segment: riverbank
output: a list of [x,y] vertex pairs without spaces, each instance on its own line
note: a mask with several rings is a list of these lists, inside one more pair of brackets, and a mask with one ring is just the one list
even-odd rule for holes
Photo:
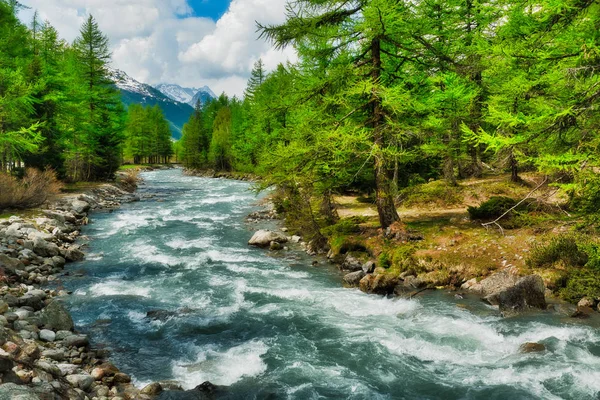
[[[543,177],[526,175],[523,184],[510,183],[505,176],[469,180],[453,187],[440,180],[412,187],[403,191],[399,211],[401,221],[383,232],[378,228],[377,213],[369,199],[356,195],[335,196],[334,200],[340,219],[336,224],[322,229],[328,245],[315,246],[306,242],[305,247],[309,254],[322,253],[343,272],[342,284],[349,287],[358,287],[366,293],[409,298],[429,290],[443,289],[455,292],[459,297],[471,292],[478,295],[506,315],[531,309],[555,308],[576,318],[598,317],[600,292],[595,293],[594,283],[579,274],[593,273],[593,267],[584,268],[585,261],[594,262],[585,252],[593,253],[598,239],[592,234],[574,230],[582,221],[564,211],[565,194],[554,187],[539,186],[527,209],[520,209],[499,220],[498,224],[485,224],[486,220],[473,219],[467,210],[497,198],[518,200],[525,198]],[[304,236],[306,232],[290,230],[292,234]],[[525,293],[517,299],[507,294],[513,293]],[[519,289],[525,282],[529,282],[526,292]],[[579,284],[577,279],[584,280],[588,285]]]
[[[20,398],[33,399],[140,398],[139,391],[131,383],[131,378],[108,361],[108,351],[91,347],[88,337],[77,332],[71,315],[64,305],[64,299],[70,294],[58,285],[66,263],[84,259],[85,237],[80,236],[80,228],[88,223],[91,212],[112,212],[124,203],[138,201],[140,197],[111,184],[99,184],[81,193],[64,194],[43,209],[29,210],[21,216],[13,216],[0,220],[0,334],[0,372],[1,376],[0,399]],[[131,189],[131,182],[126,186]]]

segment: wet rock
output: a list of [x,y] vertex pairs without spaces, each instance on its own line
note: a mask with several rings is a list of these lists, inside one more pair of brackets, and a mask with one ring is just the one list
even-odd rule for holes
[[131,382],[131,378],[130,376],[126,374],[121,372],[118,372],[114,374],[114,383],[120,384],[123,383],[127,383]]
[[161,393],[162,393],[163,389],[160,383],[156,382],[154,382],[144,387],[140,392],[140,394],[150,396],[157,396]]
[[106,377],[111,377],[116,375],[119,371],[117,367],[110,363],[103,363],[97,367],[92,370],[91,374],[96,380],[100,380]]
[[17,270],[22,270],[24,267],[23,263],[19,260],[15,258],[12,258],[7,255],[3,253],[0,253],[0,267],[12,272],[13,273]]
[[380,275],[369,274],[362,278],[359,284],[360,290],[366,293],[385,295],[392,294],[396,286],[399,282],[398,278],[389,274],[378,274]]
[[63,340],[65,347],[87,347],[89,343],[88,337],[85,335],[70,335]]
[[426,286],[426,283],[421,279],[413,275],[409,275],[404,278],[403,284],[406,288],[411,289],[418,289],[422,288]]
[[57,300],[52,300],[45,308],[42,312],[41,321],[46,328],[54,330],[70,331],[73,329],[74,325],[72,318],[70,314],[61,301]]
[[286,243],[288,240],[287,236],[281,233],[265,230],[260,230],[255,233],[247,244],[259,247],[269,247],[272,242],[282,243]]
[[594,311],[591,307],[582,306],[578,306],[576,310],[571,316],[571,318],[581,319],[585,319],[590,318]]
[[63,257],[67,260],[72,262],[77,261],[83,260],[85,258],[85,254],[79,249],[79,246],[71,246],[66,249],[63,249],[62,253],[61,253]]
[[528,342],[521,345],[519,349],[521,353],[528,353],[541,352],[545,351],[546,348],[544,344],[532,342]]
[[272,241],[269,246],[269,249],[272,251],[278,251],[283,249],[283,245],[282,244],[275,241]]
[[169,390],[164,391],[159,395],[158,400],[209,400],[223,397],[226,393],[227,388],[223,386],[218,386],[209,382],[205,382],[202,384],[197,386],[195,389],[187,391]]
[[[464,285],[463,289],[467,289],[480,294],[483,296],[487,296],[507,289],[514,286],[520,278],[512,269],[505,269],[469,286]],[[472,282],[472,280],[467,282]]]
[[507,313],[511,313],[523,311],[530,308],[541,309],[546,309],[547,304],[545,300],[545,288],[542,277],[536,275],[530,275],[521,278],[513,285],[485,297],[485,300],[492,305],[498,305],[501,311]]
[[346,274],[343,278],[343,280],[345,284],[351,287],[358,287],[362,278],[366,275],[362,270],[353,272]]

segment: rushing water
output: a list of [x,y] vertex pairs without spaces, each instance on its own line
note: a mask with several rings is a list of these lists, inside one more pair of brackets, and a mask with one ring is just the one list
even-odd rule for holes
[[[478,301],[455,300],[451,295],[433,294],[415,300],[387,299],[340,287],[340,277],[330,266],[311,267],[311,259],[293,250],[278,258],[246,245],[254,227],[248,226],[243,218],[256,208],[256,198],[243,182],[186,177],[178,170],[145,173],[142,195],[156,195],[111,213],[97,214],[84,232],[91,240],[87,261],[70,266],[71,275],[63,283],[76,293],[69,300],[78,327],[91,335],[94,343],[113,349],[112,361],[135,378],[138,385],[157,380],[179,380],[188,390],[207,380],[230,387],[231,398],[310,399],[324,398],[384,399],[597,399],[600,394],[600,331],[595,327],[573,322],[546,313],[502,320],[495,311]],[[525,342],[542,342],[548,350],[542,353],[521,354],[518,347]],[[147,311],[166,310],[149,319]]]

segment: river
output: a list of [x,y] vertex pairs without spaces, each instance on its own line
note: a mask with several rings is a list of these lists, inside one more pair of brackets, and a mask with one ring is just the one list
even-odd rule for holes
[[[68,301],[78,329],[90,334],[94,344],[112,349],[111,361],[134,378],[137,385],[159,380],[179,380],[188,390],[205,381],[229,386],[230,399],[287,399],[598,399],[600,392],[600,329],[547,312],[506,319],[480,301],[457,299],[441,291],[413,300],[383,298],[340,287],[340,276],[331,265],[310,266],[313,259],[296,250],[274,258],[265,251],[248,247],[246,243],[256,227],[247,225],[244,216],[257,209],[257,198],[245,182],[182,176],[181,169],[143,173],[142,202],[128,204],[112,213],[96,213],[83,233],[91,238],[86,261],[69,265],[70,274],[62,283],[74,293]],[[548,348],[544,353],[521,354],[518,347],[525,342],[541,342]],[[163,309],[149,318],[146,312]]]

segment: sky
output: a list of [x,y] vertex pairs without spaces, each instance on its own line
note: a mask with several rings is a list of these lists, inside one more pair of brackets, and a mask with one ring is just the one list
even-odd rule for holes
[[93,15],[110,41],[114,68],[121,69],[138,81],[151,84],[174,83],[188,87],[200,87],[207,85],[217,94],[224,92],[231,96],[242,96],[253,65],[261,57],[268,69],[273,69],[281,62],[292,61],[296,59],[293,49],[275,50],[271,43],[258,39],[256,21],[265,24],[276,24],[285,21],[285,0],[19,0],[23,4],[32,8],[20,13],[21,20],[29,23],[34,10],[38,11],[40,18],[49,21],[59,32],[61,37],[71,42],[77,37],[80,26],[89,13]]

